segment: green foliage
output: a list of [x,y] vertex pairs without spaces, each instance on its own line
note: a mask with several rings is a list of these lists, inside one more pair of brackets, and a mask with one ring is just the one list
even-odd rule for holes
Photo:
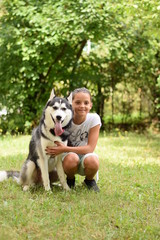
[[[155,1],[127,1],[123,0],[119,1],[90,0],[82,1],[73,1],[69,0],[55,1],[51,0],[47,1],[38,1],[2,0],[2,10],[0,22],[0,77],[1,105],[7,107],[7,120],[9,124],[9,129],[6,123],[2,122],[1,128],[5,131],[10,130],[11,131],[18,126],[19,131],[27,131],[36,124],[50,92],[53,86],[58,94],[65,96],[74,88],[83,86],[88,87],[91,91],[93,96],[94,110],[98,112],[103,120],[105,113],[105,103],[114,92],[117,84],[120,82],[130,82],[146,91],[150,90],[151,94],[151,98],[154,108],[154,116],[157,116],[157,100],[158,96],[156,83],[159,74],[160,62],[159,52],[160,40],[156,31],[159,24],[159,4]],[[91,49],[88,54],[87,45],[89,39],[91,42]]]
[[0,74],[1,82],[0,87],[2,94],[2,103],[8,107],[8,119],[14,117],[18,114],[21,114],[23,123],[28,122],[35,121],[48,97],[48,94],[54,85],[57,89],[63,85],[62,95],[64,95],[78,85],[74,77],[74,71],[82,51],[88,39],[95,41],[104,37],[108,32],[115,31],[111,24],[111,20],[116,16],[113,10],[104,5],[104,1],[99,2],[95,1],[76,2],[70,1],[44,1],[30,1],[26,2],[13,0],[15,1],[3,1],[5,9],[5,11],[1,19],[1,30],[0,37],[1,41],[0,48]]

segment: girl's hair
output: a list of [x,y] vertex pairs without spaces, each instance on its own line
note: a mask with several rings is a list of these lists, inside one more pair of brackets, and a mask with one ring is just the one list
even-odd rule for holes
[[84,88],[79,88],[75,89],[72,93],[72,100],[73,100],[76,94],[82,92],[82,93],[86,93],[89,94],[91,102],[92,100],[91,93],[90,92],[87,88],[83,87]]

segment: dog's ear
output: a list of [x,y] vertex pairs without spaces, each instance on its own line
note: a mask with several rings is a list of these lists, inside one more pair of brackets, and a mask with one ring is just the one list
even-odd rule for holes
[[50,96],[48,100],[48,102],[54,98],[55,96],[54,87],[51,92]]
[[72,91],[68,96],[67,98],[68,102],[72,105]]

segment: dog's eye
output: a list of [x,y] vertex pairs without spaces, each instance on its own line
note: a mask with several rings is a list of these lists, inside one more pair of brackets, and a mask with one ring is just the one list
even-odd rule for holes
[[62,110],[65,111],[66,109],[67,108],[63,107]]
[[54,106],[53,107],[54,110],[58,110],[58,107]]

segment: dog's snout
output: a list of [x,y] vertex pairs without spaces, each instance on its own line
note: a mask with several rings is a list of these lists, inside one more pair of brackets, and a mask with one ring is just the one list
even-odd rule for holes
[[59,122],[62,118],[60,115],[57,115],[56,118]]

